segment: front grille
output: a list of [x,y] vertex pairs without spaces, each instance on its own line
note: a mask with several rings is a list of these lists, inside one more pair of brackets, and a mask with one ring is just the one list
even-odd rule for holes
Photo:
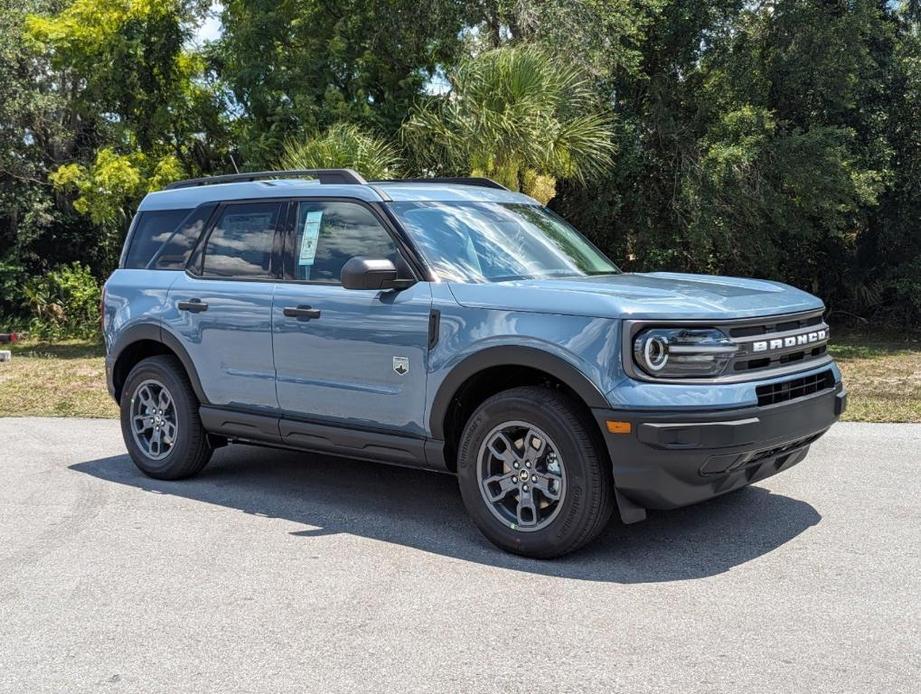
[[756,391],[759,406],[767,406],[789,401],[817,393],[834,387],[834,375],[828,370],[817,374],[757,387]]
[[793,363],[810,361],[826,354],[828,346],[824,344],[815,347],[779,354],[773,357],[753,357],[749,354],[742,353],[733,360],[732,369],[737,372],[744,372],[788,365]]
[[729,336],[739,346],[728,372],[740,375],[754,374],[799,366],[807,369],[811,362],[827,361],[828,326],[823,320],[821,311],[806,315],[773,317],[727,326]]

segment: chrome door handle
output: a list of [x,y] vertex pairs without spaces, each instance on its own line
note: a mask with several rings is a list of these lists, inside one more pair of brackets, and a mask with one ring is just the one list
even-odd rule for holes
[[178,310],[183,311],[188,311],[193,313],[197,313],[205,311],[208,309],[208,304],[203,302],[199,298],[195,298],[188,301],[180,301],[177,305]]
[[321,312],[319,309],[314,309],[307,305],[300,305],[296,307],[285,307],[283,310],[283,316],[291,318],[296,318],[299,320],[307,320],[320,318]]

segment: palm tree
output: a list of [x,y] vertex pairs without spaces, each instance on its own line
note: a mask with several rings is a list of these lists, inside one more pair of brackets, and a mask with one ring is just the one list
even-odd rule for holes
[[582,179],[599,173],[611,163],[614,151],[610,118],[600,110],[590,82],[578,69],[534,46],[500,48],[467,60],[448,76],[451,88],[447,94],[433,98],[415,107],[401,129],[402,141],[414,155],[419,169],[442,173],[465,173],[490,177],[514,190],[522,190],[545,202],[555,194],[556,178]]
[[342,123],[334,125],[320,136],[286,141],[280,163],[284,169],[353,168],[370,180],[393,178],[399,174],[401,160],[395,148],[387,142],[363,131],[357,126]]

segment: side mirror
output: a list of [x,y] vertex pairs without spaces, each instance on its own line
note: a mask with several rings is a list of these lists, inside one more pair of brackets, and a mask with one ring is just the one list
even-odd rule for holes
[[358,256],[348,260],[342,268],[340,278],[342,286],[347,289],[373,290],[394,289],[404,289],[414,284],[414,280],[398,279],[398,271],[393,262],[388,259],[377,259]]

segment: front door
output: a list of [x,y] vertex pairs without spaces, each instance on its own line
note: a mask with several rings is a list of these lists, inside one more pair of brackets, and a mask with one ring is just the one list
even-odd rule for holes
[[342,266],[352,257],[390,258],[405,273],[411,273],[388,230],[370,207],[352,201],[303,201],[298,203],[285,253],[287,280],[276,286],[272,315],[277,391],[280,409],[295,416],[318,422],[363,429],[383,430],[412,435],[423,435],[429,316],[432,302],[429,283],[418,282],[406,290],[346,290],[338,283]]

